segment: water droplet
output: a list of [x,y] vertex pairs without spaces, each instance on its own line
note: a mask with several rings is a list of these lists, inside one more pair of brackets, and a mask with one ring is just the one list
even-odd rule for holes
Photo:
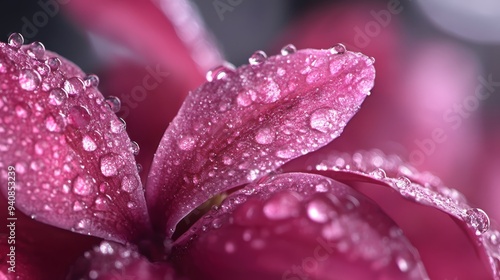
[[267,54],[264,51],[258,50],[251,55],[248,60],[251,66],[252,65],[259,65],[263,63],[267,58]]
[[106,193],[106,192],[109,188],[109,183],[105,182],[104,182],[100,184],[99,187],[99,191],[102,193]]
[[85,207],[85,206],[82,202],[78,201],[75,201],[73,204],[73,211],[82,211]]
[[196,139],[190,136],[184,136],[178,141],[178,145],[180,149],[185,151],[189,151],[194,149],[196,145]]
[[216,229],[220,228],[222,226],[222,222],[221,219],[217,218],[215,218],[211,223],[212,227]]
[[20,118],[26,118],[30,115],[31,111],[28,105],[24,103],[20,103],[16,105],[15,109],[16,115]]
[[113,133],[120,133],[124,131],[126,127],[126,124],[124,120],[120,118],[119,119],[115,119],[115,118],[111,120],[110,124],[110,128]]
[[271,144],[274,141],[275,137],[275,132],[268,128],[262,128],[260,129],[259,129],[255,136],[255,139],[257,143],[265,145],[267,144]]
[[52,115],[48,115],[45,119],[45,126],[48,131],[53,132],[60,132],[62,129],[64,125],[63,121],[60,115],[55,115],[57,116]]
[[285,45],[281,50],[281,55],[285,56],[288,55],[295,53],[297,51],[296,47],[292,44],[287,44],[289,45]]
[[330,132],[334,132],[337,128],[338,118],[338,114],[336,110],[329,108],[320,108],[313,112],[310,117],[310,126],[314,129],[324,133]]
[[290,149],[285,149],[287,150],[280,150],[276,152],[276,156],[279,158],[284,159],[288,159],[294,156],[294,151]]
[[306,78],[306,82],[310,84],[317,82],[321,77],[321,73],[316,71],[313,71],[309,73]]
[[114,254],[114,250],[110,243],[103,241],[99,246],[99,251],[104,255],[110,255]]
[[55,57],[50,57],[52,58],[47,59],[45,63],[47,64],[52,71],[58,70],[61,64],[61,60],[59,58]]
[[119,166],[120,159],[118,155],[110,153],[105,155],[100,158],[100,169],[102,174],[107,177],[111,177],[117,175]]
[[268,200],[263,207],[263,211],[267,218],[274,220],[284,219],[297,216],[299,214],[300,204],[300,197],[298,194],[291,192],[283,192],[275,195]]
[[344,54],[346,51],[346,46],[340,43],[338,44],[337,44],[331,48],[330,47],[330,52],[333,54]]
[[85,135],[82,140],[82,146],[85,151],[91,152],[96,150],[97,149],[97,145],[93,139],[89,135]]
[[73,181],[73,192],[78,195],[84,196],[89,195],[92,191],[92,190],[94,183],[92,177],[85,175],[78,175]]
[[128,201],[127,206],[129,209],[133,209],[137,207],[137,205],[133,202],[129,202]]
[[137,172],[140,173],[143,171],[143,168],[141,164],[139,163],[136,164]]
[[383,169],[379,168],[375,169],[374,171],[370,172],[370,176],[371,174],[374,178],[378,179],[382,179],[386,178],[386,173]]
[[63,85],[64,90],[71,96],[74,96],[79,94],[83,92],[85,88],[84,85],[83,81],[80,78],[76,77],[72,77],[65,81]]
[[285,75],[286,74],[286,70],[283,68],[279,67],[277,70],[277,74],[281,77]]
[[99,84],[99,80],[98,76],[97,76],[93,74],[89,74],[91,75],[87,75],[84,79],[84,85],[87,87],[92,87],[97,88]]
[[232,65],[228,63],[224,63],[224,65],[221,65],[210,70],[206,73],[206,78],[208,82],[211,82],[215,80],[219,80],[224,78],[228,73],[233,72],[234,72],[235,67]]
[[81,219],[75,226],[75,230],[80,231],[85,230],[83,229],[88,229],[91,225],[92,224],[90,220],[88,219]]
[[464,221],[468,223],[468,225],[474,229],[475,229],[475,233],[476,235],[480,235],[487,231],[490,227],[490,220],[487,214],[482,209],[478,208],[470,208],[472,209],[468,209],[465,213]]
[[256,100],[256,95],[255,91],[251,90],[247,90],[249,91],[240,92],[237,97],[237,101],[238,105],[245,107],[246,107],[252,104],[252,102]]
[[121,102],[119,98],[115,96],[110,96],[104,101],[106,101],[106,105],[109,107],[112,112],[116,113],[120,111],[121,106]]
[[90,123],[91,117],[89,112],[87,108],[82,106],[74,106],[69,110],[68,117],[68,123],[77,128],[81,128],[86,126]]
[[47,65],[43,64],[39,64],[36,69],[38,73],[42,76],[46,76],[50,71],[50,69]]
[[265,103],[271,103],[275,102],[280,99],[281,91],[279,85],[271,79],[263,86],[262,90],[264,94],[261,96],[259,96],[261,101]]
[[332,210],[327,203],[321,200],[317,199],[315,199],[308,203],[307,208],[307,212],[308,216],[311,220],[319,223],[323,223],[327,222],[329,218],[329,213],[333,211]]
[[396,256],[396,263],[398,267],[401,272],[407,272],[410,268],[410,263],[407,259],[402,256],[398,256],[397,258]]
[[411,181],[406,177],[402,176],[403,177],[399,177],[395,183],[397,188],[403,190],[407,188],[407,187],[411,185]]
[[490,243],[495,246],[496,246],[500,244],[500,232],[499,232],[495,230],[495,231],[492,232],[489,238]]
[[19,49],[24,43],[24,39],[23,36],[19,33],[13,33],[9,36],[8,41],[8,45],[13,48],[15,49]]
[[52,89],[49,94],[49,104],[56,106],[60,105],[68,98],[68,94],[63,89],[59,88],[54,88],[56,89]]
[[41,81],[41,78],[38,72],[35,71],[30,69],[23,69],[25,70],[21,70],[19,77],[19,83],[20,85],[24,90],[31,91],[35,90],[39,85]]
[[107,198],[101,196],[97,198],[96,198],[95,202],[95,206],[96,210],[101,211],[105,211],[109,209],[109,206]]
[[40,60],[42,60],[45,54],[45,49],[44,45],[40,42],[36,41],[29,45],[27,52],[30,57]]
[[128,176],[124,176],[121,183],[121,189],[126,192],[131,193],[138,187],[138,180],[132,175],[126,175]]
[[130,152],[134,153],[132,154],[136,156],[139,154],[140,150],[139,144],[137,142],[133,141],[131,141],[130,144]]

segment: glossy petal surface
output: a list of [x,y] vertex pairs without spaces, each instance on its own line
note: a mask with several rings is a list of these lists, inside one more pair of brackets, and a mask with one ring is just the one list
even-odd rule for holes
[[37,44],[18,48],[0,42],[0,145],[2,193],[7,197],[7,181],[15,181],[15,191],[16,207],[32,218],[62,228],[122,242],[132,240],[149,227],[143,191],[131,149],[131,143],[124,129],[124,125],[105,104],[103,97],[95,87],[96,81],[93,76],[86,76],[79,68],[62,58],[45,50]]
[[254,180],[274,170],[289,160],[320,148],[339,136],[348,121],[356,112],[373,85],[375,73],[372,60],[359,53],[348,52],[340,45],[330,50],[316,50],[308,49],[267,58],[261,53],[254,54],[250,59],[250,63],[235,70],[222,66],[206,74],[209,81],[189,95],[178,114],[165,133],[155,157],[148,180],[147,197],[150,212],[158,216],[153,217],[157,226],[166,227],[168,234],[172,234],[178,221],[196,207],[218,193]]
[[417,253],[398,228],[377,206],[360,194],[349,187],[326,177],[302,173],[290,173],[262,179],[260,183],[251,184],[229,196],[218,209],[211,211],[198,221],[189,233],[179,239],[173,250],[174,262],[185,274],[197,279],[203,276],[212,279],[427,279],[426,275]]

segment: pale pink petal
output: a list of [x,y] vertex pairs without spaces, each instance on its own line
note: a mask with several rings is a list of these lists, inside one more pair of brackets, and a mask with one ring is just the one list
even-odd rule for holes
[[427,279],[425,271],[416,251],[399,229],[377,206],[364,196],[345,185],[329,178],[312,174],[298,173],[289,173],[263,179],[258,183],[251,184],[229,196],[218,209],[210,211],[196,223],[188,233],[176,241],[173,250],[173,260],[177,267],[185,274],[195,279],[207,278],[216,279]]
[[122,242],[135,240],[149,227],[143,191],[132,152],[133,148],[122,123],[109,108],[101,94],[95,87],[95,77],[86,75],[77,67],[65,59],[45,50],[36,43],[20,48],[11,40],[12,47],[0,42],[0,129],[1,139],[0,145],[2,194],[7,197],[11,195],[7,181],[15,181],[15,206],[29,216],[42,222],[66,229]]
[[266,59],[264,53],[257,53],[250,58],[251,65],[245,65],[235,70],[221,66],[208,74],[209,81],[188,96],[177,116],[166,131],[155,157],[148,180],[147,200],[157,226],[167,228],[168,236],[172,234],[178,221],[196,207],[216,194],[256,179],[274,170],[287,161],[320,148],[339,136],[348,121],[357,111],[372,87],[375,74],[372,60],[359,53],[348,52],[339,45],[329,50],[318,50],[308,49],[295,52],[292,47],[284,51],[284,55],[273,56]]

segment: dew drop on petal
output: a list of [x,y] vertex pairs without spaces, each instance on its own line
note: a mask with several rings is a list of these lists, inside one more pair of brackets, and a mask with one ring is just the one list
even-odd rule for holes
[[407,187],[411,185],[411,181],[406,177],[402,176],[403,177],[399,177],[395,183],[397,188],[403,190],[407,188]]
[[31,110],[29,108],[27,104],[24,103],[20,103],[16,105],[15,108],[16,115],[20,118],[26,118],[31,114]]
[[128,176],[124,176],[121,183],[121,189],[124,191],[128,193],[132,193],[138,186],[138,180],[132,175],[126,175]]
[[260,129],[259,129],[255,136],[255,139],[257,143],[265,145],[267,144],[271,144],[274,140],[275,138],[275,134],[271,129],[267,128],[262,128]]
[[82,146],[85,151],[91,152],[96,150],[97,149],[97,145],[93,139],[89,135],[85,135],[82,140]]
[[19,77],[19,83],[20,85],[24,90],[31,91],[35,90],[39,85],[41,81],[41,78],[38,72],[35,71],[30,69],[23,69],[25,70],[21,70]]
[[63,89],[59,88],[55,88],[51,90],[49,94],[49,104],[56,106],[60,105],[68,98],[68,94]]
[[84,84],[82,80],[80,78],[76,77],[72,77],[65,81],[63,85],[64,90],[71,96],[74,96],[79,94],[83,92],[84,90]]
[[464,219],[467,224],[474,229],[475,229],[475,233],[476,235],[480,235],[487,231],[490,227],[490,220],[488,216],[485,211],[479,208],[471,208],[466,211]]
[[118,174],[119,162],[120,160],[118,156],[114,154],[110,153],[105,155],[100,158],[100,169],[102,174],[107,177],[111,177],[116,175]]
[[310,117],[310,124],[311,128],[319,131],[324,133],[331,132],[336,128],[336,124],[338,121],[338,114],[336,110],[329,108],[320,108],[312,113]]
[[251,55],[248,60],[250,65],[259,65],[263,63],[267,58],[267,54],[264,51],[258,50]]
[[188,151],[192,150],[195,148],[196,144],[196,139],[191,136],[183,136],[178,142],[178,146],[181,150]]
[[78,175],[73,181],[73,192],[78,195],[84,196],[89,195],[92,191],[93,185],[93,181],[91,177],[86,175]]
[[113,133],[120,133],[124,131],[126,127],[126,124],[124,120],[120,118],[118,119],[112,119],[110,123],[110,128]]
[[285,56],[288,55],[295,53],[297,51],[296,47],[292,44],[287,44],[289,45],[285,45],[281,50],[281,55]]
[[19,33],[13,33],[9,36],[8,41],[8,45],[13,48],[15,49],[19,49],[24,43],[24,39],[23,36]]
[[59,123],[59,118],[52,115],[48,115],[45,119],[45,126],[48,131],[53,132],[60,132],[62,129],[60,122]]
[[73,106],[69,111],[68,116],[68,120],[69,124],[70,124],[77,128],[81,128],[86,126],[90,123],[91,117],[89,112],[87,108],[82,106]]
[[298,194],[290,192],[283,192],[275,195],[268,200],[263,207],[263,211],[267,218],[273,220],[277,220],[284,219],[297,216],[299,214],[300,198]]
[[318,199],[316,199],[308,203],[307,208],[307,213],[309,218],[313,221],[320,223],[325,223],[329,218],[328,214],[332,211],[330,207],[323,201]]
[[87,75],[84,79],[84,85],[87,87],[92,87],[97,88],[99,84],[99,80],[98,76],[97,76],[93,74],[89,74],[91,75]]
[[340,43],[338,44],[337,44],[331,48],[330,47],[330,52],[333,54],[344,54],[346,51],[346,46]]
[[386,173],[383,169],[379,168],[375,169],[374,171],[370,172],[370,176],[371,174],[374,178],[378,179],[382,179],[386,178]]
[[106,101],[106,106],[108,106],[111,110],[112,112],[116,113],[120,111],[121,107],[121,102],[119,98],[115,96],[111,96],[107,97],[105,101]]
[[294,156],[295,155],[294,151],[289,149],[284,149],[286,150],[279,150],[276,152],[276,156],[279,158],[284,159],[288,159]]
[[40,60],[43,59],[43,58],[45,54],[45,46],[40,42],[36,41],[29,45],[27,52],[30,57]]
[[129,150],[133,153],[132,154],[136,156],[139,154],[140,150],[139,144],[137,142],[133,141],[130,142],[130,146]]
[[220,80],[224,78],[228,73],[233,72],[234,72],[235,67],[228,63],[223,64],[225,65],[221,65],[210,70],[206,73],[206,79],[209,83],[215,80]]
[[48,59],[47,59],[45,63],[49,66],[49,68],[53,71],[54,71],[60,68],[61,63],[60,59],[56,57],[52,57]]

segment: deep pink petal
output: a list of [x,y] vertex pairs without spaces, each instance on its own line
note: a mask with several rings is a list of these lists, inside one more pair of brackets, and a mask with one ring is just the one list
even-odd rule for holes
[[[92,84],[93,79],[87,76],[72,63],[54,54],[32,45],[20,48],[0,43],[0,106],[1,140],[0,144],[2,192],[7,198],[7,181],[15,181],[16,207],[32,218],[62,228],[122,242],[131,241],[148,228],[148,215],[146,210],[144,196],[131,147],[131,143],[124,129],[124,125],[107,106],[101,94]],[[59,59],[62,63],[58,70],[54,59]]]
[[274,170],[285,162],[324,146],[340,134],[348,121],[356,112],[373,85],[375,73],[372,60],[359,53],[345,52],[342,45],[328,50],[318,50],[308,49],[267,58],[257,54],[251,58],[252,65],[246,65],[234,70],[224,67],[216,69],[208,75],[210,80],[188,96],[177,116],[166,131],[155,157],[148,180],[147,198],[151,213],[156,213],[156,224],[162,228],[166,223],[168,234],[172,234],[178,221],[196,207],[211,197],[223,191],[254,180]]
[[[427,172],[420,172],[396,156],[387,156],[377,150],[367,152],[361,151],[352,155],[346,154],[333,153],[326,158],[309,161],[309,169],[313,172],[325,174],[354,186],[359,190],[373,199],[395,220],[419,251],[429,274],[432,279],[452,278],[459,275],[465,278],[487,279],[491,277],[500,280],[500,233],[483,210],[472,207],[461,193],[444,185],[440,179]],[[366,182],[387,187],[390,191],[384,191],[369,184],[359,182]]]
[[85,253],[83,257],[76,262],[67,278],[70,279],[86,279],[109,280],[132,280],[139,279],[166,280],[183,279],[176,276],[173,268],[168,263],[152,263],[139,254],[136,247],[129,245],[126,246],[108,241],[103,241],[92,250]]
[[265,179],[258,183],[249,185],[228,197],[218,209],[210,211],[193,226],[192,230],[179,239],[173,249],[174,262],[182,272],[193,278],[228,279],[427,279],[426,274],[416,251],[403,235],[400,230],[377,206],[350,187],[326,177],[302,173],[288,173]]
[[137,53],[148,61],[158,62],[174,75],[177,79],[194,88],[203,82],[203,74],[210,68],[215,66],[221,62],[221,56],[205,29],[200,17],[196,12],[189,1],[181,0],[169,1],[101,0],[72,0],[65,6],[74,18],[87,29],[116,40]]

